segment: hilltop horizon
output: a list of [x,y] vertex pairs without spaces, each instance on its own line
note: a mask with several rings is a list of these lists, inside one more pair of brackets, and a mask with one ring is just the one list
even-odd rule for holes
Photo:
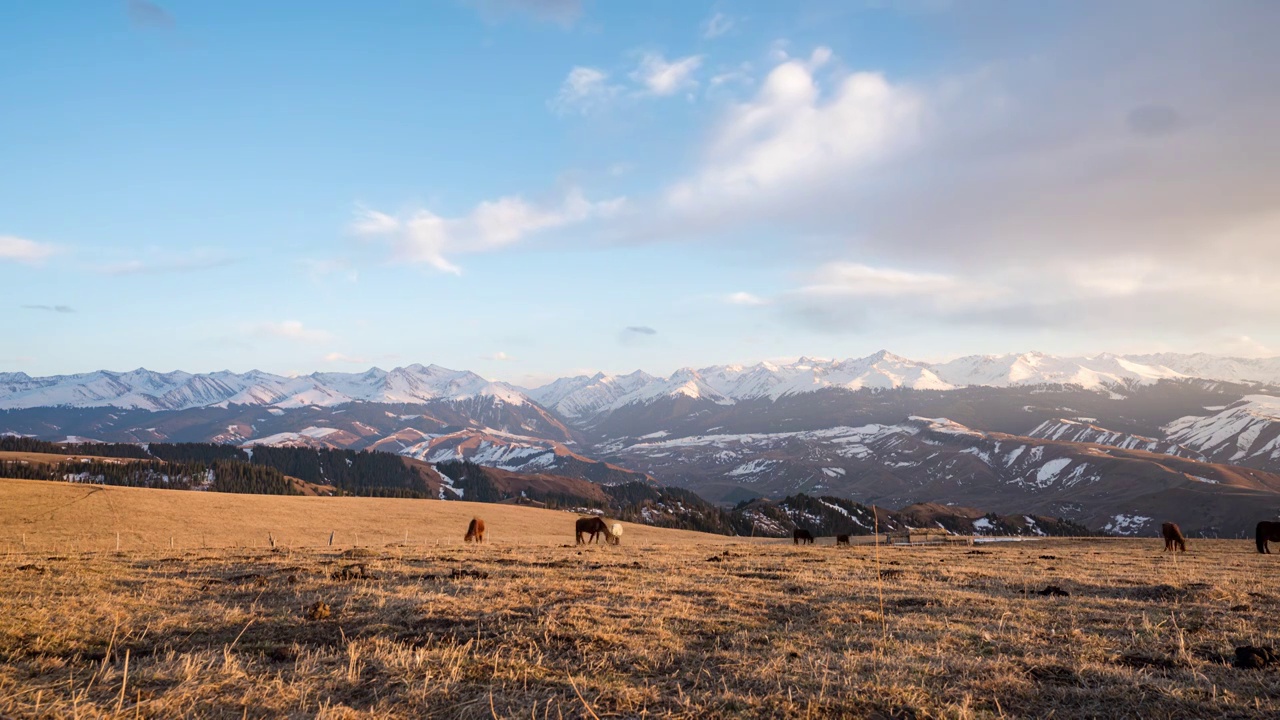
[[[864,355],[828,356],[814,353],[740,361],[684,364],[665,370],[637,367],[614,370],[599,368],[573,368],[560,373],[541,373],[523,378],[542,378],[542,383],[532,383],[509,377],[501,377],[502,373],[474,373],[488,381],[504,383],[519,389],[535,389],[560,379],[643,375],[656,378],[665,378],[681,372],[731,368],[788,367],[807,364],[837,364],[863,360],[887,358],[925,365],[941,365],[968,358],[1017,358],[1040,357],[1057,359],[1090,360],[1113,358],[1150,360],[1163,357],[1200,358],[1251,363],[1280,360],[1280,355],[1253,355],[1207,352],[1152,352],[1120,353],[1107,350],[1089,353],[1056,354],[1034,350],[988,353],[955,354],[927,357],[913,357],[882,348]],[[476,372],[469,367],[448,367],[436,362],[370,364],[362,369],[293,371],[275,372],[254,367],[244,370],[221,369],[207,370],[180,368],[157,370],[142,365],[129,369],[114,369],[97,367],[66,373],[40,374],[20,369],[0,370],[0,375],[24,376],[34,379],[80,376],[100,372],[122,375],[142,372],[163,375],[183,374],[192,375],[231,375],[244,376],[258,374],[287,378],[298,378],[322,375],[355,376],[418,368],[443,370],[450,372]]]

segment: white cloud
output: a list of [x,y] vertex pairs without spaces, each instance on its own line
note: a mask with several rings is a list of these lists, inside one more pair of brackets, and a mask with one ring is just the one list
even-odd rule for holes
[[587,114],[601,110],[620,93],[621,88],[609,82],[609,74],[599,69],[582,66],[574,66],[570,71],[562,83],[558,93],[549,103],[551,109],[560,114],[570,114],[574,113]]
[[30,264],[39,264],[53,255],[58,251],[54,245],[34,241],[14,236],[0,235],[0,261],[9,260]]
[[660,96],[668,96],[684,90],[696,87],[698,82],[692,77],[702,63],[702,56],[689,56],[668,62],[661,53],[647,53],[642,58],[639,65],[630,75],[631,79],[642,85],[649,94]]
[[892,84],[879,73],[859,72],[844,77],[830,93],[823,93],[814,72],[831,58],[829,49],[817,48],[808,60],[790,59],[772,69],[754,98],[733,108],[713,136],[702,168],[692,177],[675,184],[668,192],[668,201],[678,209],[697,210],[706,203],[777,198],[792,193],[805,194],[813,183],[821,183],[833,176],[859,172],[915,139],[923,108],[923,99],[912,89]]
[[305,342],[320,342],[332,339],[332,335],[328,331],[306,328],[300,321],[283,321],[279,322],[263,322],[255,324],[248,328],[251,333],[258,336],[284,339]]
[[367,358],[356,356],[351,356],[337,352],[329,352],[323,358],[324,361],[332,363],[342,363],[363,365],[370,363]]
[[509,361],[513,359],[513,358],[503,351],[499,351],[482,358],[484,359],[501,362]]
[[590,219],[611,216],[625,204],[621,198],[597,202],[588,201],[578,188],[568,191],[561,204],[550,206],[533,204],[516,195],[479,203],[466,217],[445,218],[423,208],[398,217],[362,207],[350,229],[361,238],[387,240],[395,259],[408,262],[425,263],[443,272],[461,274],[461,268],[448,259],[446,255],[489,251],[516,243],[535,233],[581,223]]
[[731,304],[749,306],[759,306],[769,304],[768,300],[748,292],[739,291],[730,294],[725,297],[725,301]]
[[736,23],[735,19],[721,12],[715,12],[703,25],[703,37],[707,39],[713,39],[721,36],[729,32],[735,27]]
[[947,292],[954,293],[961,289],[961,284],[954,278],[946,275],[873,267],[853,262],[833,262],[822,266],[810,276],[799,292],[812,296],[883,297],[914,295],[929,295]]
[[1002,321],[1000,313],[1020,299],[1000,277],[964,278],[942,273],[873,266],[855,262],[837,261],[823,264],[802,277],[797,287],[779,297],[779,304],[784,312],[823,330],[868,330],[874,328],[894,331],[920,323],[947,321],[997,324]]

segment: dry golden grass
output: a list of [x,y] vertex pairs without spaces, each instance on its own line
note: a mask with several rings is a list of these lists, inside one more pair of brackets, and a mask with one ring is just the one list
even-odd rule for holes
[[[577,515],[568,512],[481,503],[346,497],[340,498],[250,495],[141,489],[65,483],[0,479],[0,548],[25,548],[55,551],[114,550],[118,532],[122,550],[168,548],[182,549],[231,546],[268,547],[269,533],[279,546],[327,546],[331,531],[338,546],[365,545],[380,546],[394,542],[418,546],[461,543],[469,520],[475,515],[484,519],[488,527],[485,539],[496,544],[561,544],[573,541],[573,525]],[[627,544],[725,543],[727,537],[627,524],[624,540]]]
[[[959,718],[1002,717],[1280,717],[1280,670],[1236,670],[1225,662],[1235,645],[1280,645],[1275,556],[1259,556],[1243,541],[1193,541],[1186,556],[1162,554],[1160,541],[1050,541],[962,547],[796,547],[787,542],[693,544],[657,530],[646,544],[629,542],[646,530],[629,524],[623,547],[565,547],[511,538],[482,547],[427,544],[297,548],[132,549],[122,552],[0,550],[0,717],[295,717],[350,718],[485,717],[802,717]],[[562,514],[482,506],[496,526],[529,513],[531,526]],[[1070,598],[1034,595],[1048,583],[1066,588]],[[107,496],[142,506],[149,490]]]

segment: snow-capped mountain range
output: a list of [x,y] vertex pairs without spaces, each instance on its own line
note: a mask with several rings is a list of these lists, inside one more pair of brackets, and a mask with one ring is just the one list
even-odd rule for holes
[[526,391],[531,398],[572,421],[583,421],[604,412],[665,397],[682,396],[725,404],[764,397],[769,399],[833,388],[851,390],[904,388],[922,390],[948,390],[973,386],[1006,387],[1053,384],[1073,385],[1092,390],[1135,384],[1146,385],[1165,380],[1196,378],[1223,381],[1280,384],[1280,358],[1256,360],[1195,355],[1120,356],[1106,353],[1089,357],[1060,357],[1034,352],[1020,354],[968,356],[942,363],[925,363],[882,351],[863,358],[836,360],[803,359],[787,364],[759,363],[751,366],[733,365],[680,369],[665,379],[638,372],[627,375],[600,374],[560,379],[547,385]]
[[42,407],[111,407],[157,411],[241,405],[295,408],[312,406],[329,407],[355,402],[401,403],[414,404],[442,400],[462,400],[486,396],[509,404],[524,404],[526,396],[511,386],[487,380],[474,373],[416,364],[387,371],[375,367],[363,373],[316,373],[291,378],[257,371],[243,373],[221,372],[194,374],[180,371],[161,373],[140,369],[128,372],[97,371],[81,374],[33,378],[22,372],[0,374],[0,410]]
[[416,403],[487,396],[515,405],[531,399],[569,419],[580,420],[624,405],[680,395],[726,404],[749,399],[781,397],[832,388],[945,390],[974,386],[1005,387],[1064,383],[1088,389],[1189,378],[1280,385],[1280,358],[1250,359],[1170,354],[1121,356],[1106,353],[1089,357],[1061,357],[1037,353],[968,356],[942,363],[925,363],[882,351],[866,357],[837,360],[803,358],[787,364],[723,365],[698,369],[683,368],[664,378],[639,371],[624,375],[603,374],[562,378],[541,387],[526,389],[484,379],[475,373],[416,364],[387,371],[375,367],[363,373],[318,373],[289,377],[257,371],[196,374],[179,371],[162,373],[141,369],[128,372],[98,371],[73,375],[32,377],[22,372],[0,373],[0,409],[47,407],[113,407],[148,410],[177,410],[233,404],[287,408],[310,406],[331,407],[351,402]]

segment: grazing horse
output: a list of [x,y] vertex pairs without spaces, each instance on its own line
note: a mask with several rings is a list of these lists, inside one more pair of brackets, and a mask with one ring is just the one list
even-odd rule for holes
[[814,538],[811,532],[805,529],[796,528],[793,533],[793,540],[794,544],[798,545],[803,543],[808,544],[814,544]]
[[836,545],[850,545],[850,535],[846,534],[840,534],[836,536]]
[[1275,542],[1280,543],[1280,522],[1268,521],[1260,521],[1256,527],[1256,537],[1257,549],[1259,553],[1270,553],[1268,546],[1268,542]]
[[620,545],[623,528],[621,524],[615,522],[610,527],[608,532],[605,537],[607,544]]
[[1186,552],[1186,545],[1185,538],[1177,524],[1170,522],[1164,522],[1161,527],[1161,532],[1165,542],[1165,551],[1177,551]]
[[464,542],[469,542],[484,543],[485,525],[482,519],[475,517],[470,522],[464,538]]
[[[577,544],[586,544],[590,542],[598,542],[599,534],[605,534],[607,537],[610,533],[609,528],[603,519],[596,517],[584,517],[577,520],[575,526]],[[590,534],[590,540],[584,540],[584,536]]]

